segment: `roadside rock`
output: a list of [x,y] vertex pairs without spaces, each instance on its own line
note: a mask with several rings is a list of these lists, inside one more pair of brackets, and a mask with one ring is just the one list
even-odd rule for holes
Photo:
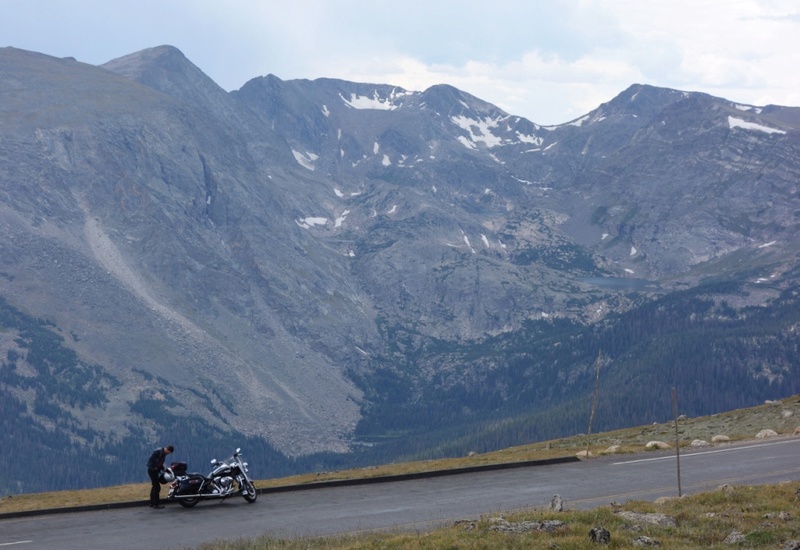
[[764,519],[778,519],[782,521],[789,521],[793,518],[790,513],[785,511],[782,511],[778,513],[768,513],[764,515]]
[[739,544],[745,542],[746,540],[745,536],[741,532],[733,530],[723,541],[723,543],[728,544]]
[[676,527],[677,523],[674,518],[665,514],[657,513],[641,513],[626,511],[621,511],[616,514],[622,518],[628,521],[639,524],[644,523],[666,527]]
[[716,435],[712,437],[712,443],[722,443],[729,442],[730,440],[729,436],[723,435]]
[[650,537],[644,536],[640,536],[633,540],[633,545],[637,547],[644,547],[661,546],[661,542],[657,540]]
[[763,429],[757,433],[755,437],[758,439],[762,439],[770,437],[774,437],[778,435],[774,430],[768,429]]
[[673,448],[665,442],[661,441],[649,441],[645,446],[646,450],[667,449]]
[[564,525],[564,522],[556,520],[547,520],[542,522],[532,521],[527,521],[511,523],[503,519],[498,519],[496,524],[491,526],[489,530],[508,533],[524,533],[537,531],[552,532]]
[[655,500],[654,504],[658,505],[662,505],[666,503],[672,501],[677,500],[681,497],[673,496],[663,496],[665,497],[660,497]]
[[609,531],[602,527],[593,527],[589,532],[589,537],[592,542],[599,544],[609,544],[611,539],[611,535]]

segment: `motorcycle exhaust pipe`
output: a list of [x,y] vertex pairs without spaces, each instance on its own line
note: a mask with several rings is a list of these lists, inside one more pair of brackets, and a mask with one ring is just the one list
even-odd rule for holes
[[233,492],[231,493],[205,493],[201,494],[181,495],[175,495],[170,498],[177,499],[183,499],[206,498],[220,498],[237,495]]

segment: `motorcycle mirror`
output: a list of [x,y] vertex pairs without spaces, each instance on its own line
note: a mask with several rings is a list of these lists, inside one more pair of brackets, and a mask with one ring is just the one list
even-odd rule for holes
[[216,465],[217,461],[217,459],[213,459],[209,462],[213,465]]
[[237,448],[236,451],[237,454],[240,453],[241,449],[239,448]]

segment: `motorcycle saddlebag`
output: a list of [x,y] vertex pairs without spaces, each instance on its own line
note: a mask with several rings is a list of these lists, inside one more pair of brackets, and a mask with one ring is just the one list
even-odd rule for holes
[[192,475],[187,478],[180,480],[178,488],[176,492],[177,495],[187,495],[198,494],[204,482],[204,477],[197,475]]

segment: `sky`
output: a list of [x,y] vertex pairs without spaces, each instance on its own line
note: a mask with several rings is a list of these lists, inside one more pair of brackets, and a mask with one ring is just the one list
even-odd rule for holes
[[796,0],[431,0],[9,0],[0,0],[0,47],[10,46],[96,65],[140,50],[166,44],[174,46],[225,90],[238,89],[251,78],[272,74],[283,80],[329,78],[400,86],[418,92],[436,84],[449,84],[540,125],[560,124],[576,119],[611,99],[634,83],[707,93],[744,104],[800,106],[800,3]]

